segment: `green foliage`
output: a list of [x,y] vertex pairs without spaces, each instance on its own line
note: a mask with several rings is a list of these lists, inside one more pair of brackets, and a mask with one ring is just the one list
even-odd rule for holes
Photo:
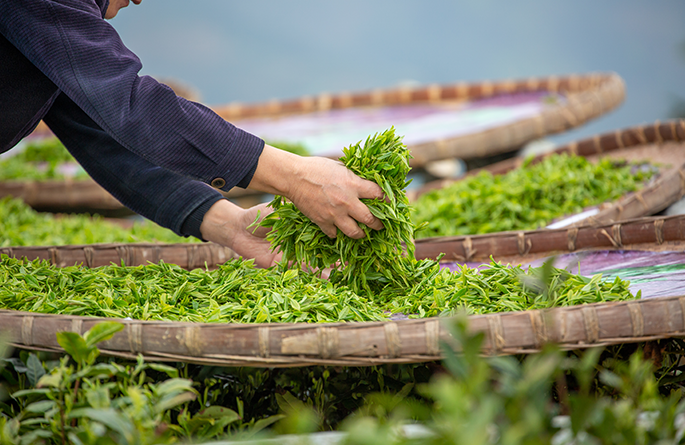
[[[480,314],[538,309],[582,304],[625,300],[633,298],[628,289],[629,282],[618,279],[611,281],[602,280],[601,273],[590,278],[572,274],[565,270],[546,266],[524,270],[521,266],[503,265],[493,261],[489,266],[473,269],[463,266],[457,272],[441,269],[438,263],[424,261],[426,268],[414,280],[413,287],[404,294],[398,294],[394,298],[384,293],[380,296],[389,302],[383,308],[393,313],[411,314],[410,318],[454,315],[460,312]],[[549,275],[549,286],[542,285],[546,270]],[[406,276],[410,280],[414,277],[409,270]]]
[[58,343],[72,358],[78,364],[79,370],[86,366],[92,365],[99,354],[99,350],[96,346],[97,343],[108,340],[117,332],[123,329],[123,324],[115,322],[100,322],[88,331],[82,336],[77,333],[65,331],[56,333]]
[[77,163],[67,150],[56,137],[37,141],[29,141],[24,149],[0,161],[0,180],[42,180],[59,179],[65,176],[60,168],[68,164],[75,167],[72,177],[81,178],[88,178],[87,174]]
[[409,170],[409,151],[391,129],[367,139],[364,144],[358,143],[344,149],[344,156],[339,159],[345,166],[360,177],[377,183],[384,191],[387,200],[373,199],[362,199],[373,215],[380,219],[386,227],[378,232],[360,224],[366,235],[360,239],[352,239],[339,232],[335,239],[329,238],[320,228],[283,197],[277,195],[270,205],[275,210],[263,220],[259,225],[273,228],[267,237],[274,248],[282,251],[284,268],[289,262],[301,267],[307,266],[316,270],[332,268],[331,281],[347,284],[354,292],[377,290],[400,278],[397,259],[402,256],[404,242],[410,257],[413,257],[413,239],[414,227],[410,220],[408,203],[404,190],[408,184],[406,177]]
[[255,267],[252,261],[232,260],[213,271],[194,270],[189,272],[177,266],[164,263],[133,267],[111,266],[92,269],[78,266],[63,268],[52,266],[46,261],[27,262],[3,256],[0,265],[0,307],[40,312],[149,320],[171,320],[205,322],[321,322],[332,321],[377,320],[385,318],[382,309],[370,305],[368,300],[344,288],[335,288],[330,282],[304,272],[293,270],[282,273],[276,269],[260,269]]
[[[26,375],[28,387],[12,392],[13,407],[6,405],[0,411],[0,444],[62,443],[85,444],[159,444],[176,442],[178,438],[192,439],[202,441],[226,435],[233,424],[241,419],[237,412],[221,406],[207,405],[192,414],[188,412],[188,404],[197,398],[198,393],[191,380],[178,378],[178,370],[164,365],[144,363],[142,359],[131,365],[122,365],[113,361],[96,363],[95,359],[99,354],[97,343],[108,339],[124,326],[118,323],[107,322],[96,325],[82,336],[72,332],[57,333],[59,342],[69,354],[57,362],[42,362],[32,352],[25,363],[12,362],[17,372]],[[169,379],[152,381],[148,373],[165,375]],[[70,365],[70,356],[77,366]]]
[[307,148],[303,145],[298,143],[294,143],[281,141],[265,141],[265,143],[276,148],[301,156],[310,156],[311,154]]
[[99,216],[92,216],[78,214],[56,216],[51,214],[36,212],[19,199],[5,197],[0,199],[0,247],[15,246],[65,245],[74,244],[149,242],[181,243],[198,241],[194,238],[189,238],[178,236],[171,231],[148,220],[136,221],[130,229],[126,229]]
[[283,272],[277,268],[263,269],[255,268],[252,261],[231,260],[213,271],[189,270],[163,263],[132,267],[114,266],[91,268],[76,266],[61,268],[40,260],[28,261],[10,258],[3,254],[0,261],[0,307],[22,311],[150,320],[259,323],[264,322],[325,322],[382,320],[392,313],[402,313],[415,317],[449,315],[463,309],[473,313],[486,313],[629,299],[628,283],[617,278],[612,282],[603,281],[600,274],[590,279],[553,268],[551,289],[546,295],[538,285],[543,268],[531,268],[526,271],[519,267],[504,266],[494,262],[488,267],[478,270],[465,267],[455,273],[440,268],[439,263],[429,260],[398,263],[414,267],[402,271],[402,278],[410,284],[402,294],[390,286],[378,294],[357,294],[347,287],[319,278],[316,274],[294,269]]
[[655,173],[653,168],[644,169],[628,164],[618,164],[606,158],[593,164],[583,157],[564,155],[551,156],[534,165],[527,165],[502,175],[493,175],[485,171],[454,183],[442,189],[431,191],[419,197],[413,204],[412,219],[417,223],[427,223],[426,228],[417,233],[422,237],[467,235],[516,230],[531,230],[546,226],[554,219],[579,212],[588,207],[615,200],[628,192],[637,190]]
[[[483,334],[468,334],[464,320],[451,327],[451,333],[460,354],[447,349],[443,363],[449,372],[435,375],[429,384],[419,385],[419,391],[426,397],[425,401],[409,400],[387,394],[381,394],[367,398],[367,404],[345,422],[343,428],[350,433],[345,443],[350,445],[378,443],[397,444],[507,444],[569,444],[630,443],[647,444],[682,443],[685,433],[685,403],[679,390],[665,397],[659,395],[651,363],[643,360],[639,352],[632,355],[628,361],[611,363],[611,368],[599,371],[600,350],[589,350],[578,358],[566,356],[553,348],[519,361],[512,357],[483,358],[479,354]],[[419,438],[408,438],[401,434],[401,426],[418,421],[425,426]],[[611,392],[611,396],[592,391],[591,382],[598,382],[597,376]]]

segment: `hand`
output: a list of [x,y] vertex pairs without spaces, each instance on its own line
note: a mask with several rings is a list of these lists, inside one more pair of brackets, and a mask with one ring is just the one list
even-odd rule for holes
[[364,237],[364,232],[356,222],[362,223],[376,230],[384,228],[381,221],[371,214],[367,206],[359,200],[363,198],[371,199],[375,198],[382,199],[384,195],[381,188],[376,184],[358,177],[340,163],[326,158],[316,157],[301,157],[266,145],[261,157],[249,188],[285,196],[293,202],[295,206],[314,222],[331,238],[336,238],[338,228],[349,237],[357,239]]
[[245,259],[254,259],[257,266],[265,268],[273,266],[280,259],[281,255],[271,252],[270,243],[264,238],[270,229],[263,227],[250,226],[258,216],[262,218],[272,211],[265,203],[248,209],[243,209],[227,200],[223,199],[214,204],[204,216],[200,229],[203,238],[230,248]]

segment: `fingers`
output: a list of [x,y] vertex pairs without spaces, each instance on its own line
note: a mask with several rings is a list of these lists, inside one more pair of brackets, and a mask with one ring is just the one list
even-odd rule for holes
[[381,221],[371,213],[369,209],[360,199],[384,199],[384,194],[381,188],[373,182],[354,176],[354,179],[351,194],[348,199],[343,205],[344,211],[338,213],[331,224],[319,224],[320,228],[330,237],[334,239],[337,235],[336,227],[347,236],[354,239],[360,239],[366,236],[364,230],[357,224],[361,223],[375,230],[382,230],[384,227]]
[[348,217],[341,220],[338,224],[338,228],[346,235],[351,238],[356,239],[360,239],[364,237],[365,233],[358,224],[357,221],[350,217]]
[[358,195],[360,199],[384,199],[385,196],[382,188],[372,181],[366,180],[359,178]]
[[256,221],[260,222],[269,214],[274,210],[265,203],[263,203],[245,210],[244,214],[244,222],[250,234],[260,238],[265,238],[268,233],[271,229],[268,227],[262,227],[255,224]]
[[368,207],[360,201],[357,201],[350,210],[350,216],[360,223],[365,224],[366,226],[376,230],[382,230],[384,227],[381,221],[371,213]]

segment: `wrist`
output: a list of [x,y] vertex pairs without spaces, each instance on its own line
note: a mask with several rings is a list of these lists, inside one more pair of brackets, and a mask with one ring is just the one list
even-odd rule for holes
[[233,250],[235,237],[239,230],[245,229],[242,223],[243,209],[231,202],[225,199],[221,199],[212,205],[208,211],[204,215],[200,228],[203,239],[232,248]]
[[257,167],[248,188],[275,195],[290,196],[291,187],[295,179],[299,177],[299,172],[300,164],[303,158],[299,156],[271,146],[265,145],[258,161]]

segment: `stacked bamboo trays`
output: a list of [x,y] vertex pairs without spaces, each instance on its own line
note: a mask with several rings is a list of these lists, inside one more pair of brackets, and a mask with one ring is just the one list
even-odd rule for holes
[[[605,157],[619,160],[634,161],[646,161],[660,169],[658,178],[636,192],[627,194],[615,202],[601,205],[598,213],[573,224],[577,225],[612,222],[656,214],[683,197],[685,193],[685,120],[681,119],[628,128],[567,144],[552,151],[534,157],[531,163],[537,163],[549,156],[563,153],[584,156],[590,161]],[[523,165],[525,159],[519,157],[506,160],[469,173],[470,176],[483,170],[488,171],[495,175],[506,173]],[[429,183],[418,190],[408,194],[411,201],[429,191],[446,187],[459,180],[441,180]]]
[[[500,126],[456,137],[409,146],[413,155],[412,166],[417,167],[431,161],[456,157],[466,159],[489,156],[518,149],[525,143],[548,134],[560,132],[580,125],[617,107],[624,100],[625,92],[623,80],[615,73],[558,76],[494,82],[460,83],[412,88],[398,88],[356,93],[325,94],[288,101],[274,101],[258,104],[232,104],[214,109],[219,115],[239,126],[241,120],[249,118],[273,117],[345,109],[420,104],[448,104],[481,100],[498,96],[542,92],[564,96],[564,100],[546,105],[539,114]],[[119,210],[124,206],[92,180],[28,182],[15,181],[0,183],[0,197],[9,196],[19,197],[36,209],[61,209],[65,211],[88,209],[103,211]],[[262,194],[248,189],[235,188],[224,195],[243,206],[249,206],[260,202]]]
[[[224,366],[291,367],[311,365],[362,366],[389,363],[412,363],[441,359],[441,342],[452,342],[447,325],[451,318],[429,318],[382,322],[313,324],[214,324],[119,320],[126,328],[101,346],[103,354],[131,359],[141,354],[148,360],[177,361]],[[484,354],[532,353],[548,343],[556,343],[567,350],[623,343],[639,342],[685,335],[685,296],[680,296],[529,311],[469,316],[470,330],[485,332]],[[643,218],[612,224],[442,239],[438,238],[417,241],[416,254],[425,258],[447,253],[446,258],[464,260],[493,259],[517,263],[526,259],[587,250],[658,250],[685,251],[685,216]],[[223,260],[210,244],[196,251],[191,262],[182,252],[189,246],[111,245],[3,249],[2,253],[20,257],[48,259],[59,265],[68,265],[83,258],[96,266],[108,257],[118,264],[137,265],[153,258],[167,262],[173,258],[190,268],[205,261],[209,266]],[[0,310],[0,328],[9,334],[12,344],[20,348],[60,352],[54,333],[65,330],[83,333],[103,318],[50,315]],[[226,249],[220,248],[224,255],[231,255]]]
[[415,88],[409,87],[353,93],[327,94],[287,101],[275,101],[251,105],[235,103],[214,110],[227,120],[240,124],[240,120],[249,118],[275,117],[360,107],[375,107],[420,104],[433,104],[475,101],[500,96],[524,93],[543,92],[563,95],[565,100],[547,107],[538,115],[476,133],[408,146],[414,158],[410,161],[412,166],[420,166],[430,161],[456,157],[464,159],[488,156],[517,149],[525,143],[542,136],[567,130],[606,113],[619,105],[625,96],[624,82],[616,73],[595,73],[585,75],[553,76],[520,80],[490,81],[427,86]]

